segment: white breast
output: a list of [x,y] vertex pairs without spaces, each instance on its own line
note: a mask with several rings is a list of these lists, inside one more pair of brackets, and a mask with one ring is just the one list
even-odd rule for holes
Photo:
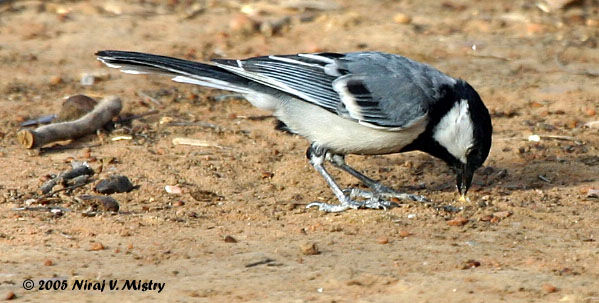
[[324,146],[333,152],[344,154],[381,154],[398,152],[414,140],[425,130],[427,119],[420,119],[401,129],[388,130],[378,129],[360,124],[358,122],[343,118],[319,107],[304,101],[296,100],[286,100],[275,112],[276,116],[288,126],[292,131],[305,137],[311,141]]

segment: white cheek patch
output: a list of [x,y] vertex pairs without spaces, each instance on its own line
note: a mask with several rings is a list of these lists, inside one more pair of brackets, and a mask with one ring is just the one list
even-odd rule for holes
[[448,152],[465,164],[467,160],[467,150],[473,146],[473,123],[470,117],[468,101],[464,99],[462,99],[454,105],[454,107],[442,118],[433,131],[433,137],[437,142],[448,150]]

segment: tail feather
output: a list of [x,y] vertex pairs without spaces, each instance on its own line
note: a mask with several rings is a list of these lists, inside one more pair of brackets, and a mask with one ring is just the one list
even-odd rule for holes
[[98,59],[110,67],[117,68],[126,73],[139,74],[155,73],[171,75],[175,76],[172,80],[180,82],[195,84],[220,89],[243,93],[249,93],[248,84],[250,80],[234,74],[216,66],[169,57],[136,52],[105,50],[96,52]]

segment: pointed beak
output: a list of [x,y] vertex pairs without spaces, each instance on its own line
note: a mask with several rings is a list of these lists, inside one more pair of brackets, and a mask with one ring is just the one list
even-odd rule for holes
[[457,189],[461,197],[460,200],[466,200],[466,194],[471,185],[474,171],[468,164],[462,164],[456,168],[456,183]]

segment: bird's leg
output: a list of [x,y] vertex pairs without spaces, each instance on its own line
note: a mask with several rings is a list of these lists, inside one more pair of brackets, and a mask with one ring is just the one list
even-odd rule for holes
[[307,156],[311,164],[315,169],[318,172],[322,175],[340,202],[340,204],[336,205],[320,202],[314,202],[307,205],[308,208],[315,206],[319,207],[319,210],[327,212],[341,212],[350,208],[357,209],[361,207],[376,208],[385,207],[382,205],[369,205],[365,202],[360,202],[352,200],[349,196],[345,194],[329,173],[326,170],[323,165],[326,159],[327,151],[321,147],[313,143],[308,149]]
[[372,189],[372,192],[366,191],[356,188],[347,189],[346,191],[349,191],[350,197],[360,197],[368,199],[388,198],[396,198],[402,200],[408,200],[422,202],[429,202],[429,200],[423,196],[398,192],[368,177],[349,166],[346,163],[343,155],[333,154],[328,157],[328,160],[335,166],[347,172],[358,179],[367,186]]

